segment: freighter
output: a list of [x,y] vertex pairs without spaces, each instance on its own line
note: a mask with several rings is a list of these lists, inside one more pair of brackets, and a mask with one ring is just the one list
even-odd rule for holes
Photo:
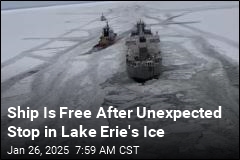
[[127,50],[126,59],[126,65],[129,78],[130,77],[137,81],[145,81],[154,78],[158,78],[160,74],[162,60],[159,45],[160,39],[158,33],[154,34],[152,34],[151,30],[147,29],[146,25],[142,20],[138,21],[134,28],[131,32],[131,34],[126,41]]

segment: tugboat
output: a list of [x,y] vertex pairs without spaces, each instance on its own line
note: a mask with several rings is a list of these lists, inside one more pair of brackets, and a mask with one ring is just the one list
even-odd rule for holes
[[100,36],[100,40],[98,44],[93,47],[96,49],[102,49],[107,47],[115,43],[115,42],[117,35],[117,34],[113,32],[113,30],[109,27],[108,22],[107,22],[105,27],[103,28],[101,38]]
[[106,19],[106,18],[103,14],[103,12],[100,19],[101,21],[105,21]]
[[160,39],[158,33],[157,33],[153,35],[151,31],[151,30],[146,28],[146,24],[142,21],[140,20],[135,26],[131,33],[130,37],[126,40],[127,51],[126,58],[126,64],[128,76],[133,79],[139,82],[144,82],[147,80],[154,78],[158,78],[160,74],[160,72],[162,61],[161,54],[159,46]]

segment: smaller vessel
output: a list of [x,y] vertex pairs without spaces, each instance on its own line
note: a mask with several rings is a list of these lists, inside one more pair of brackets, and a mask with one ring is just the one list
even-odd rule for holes
[[106,19],[106,18],[103,14],[103,12],[100,19],[101,21],[105,21]]
[[114,33],[113,29],[109,27],[108,22],[107,22],[105,27],[103,28],[102,33],[102,34],[99,41],[97,45],[94,46],[94,48],[101,49],[105,48],[115,43],[115,42],[117,35],[118,34]]

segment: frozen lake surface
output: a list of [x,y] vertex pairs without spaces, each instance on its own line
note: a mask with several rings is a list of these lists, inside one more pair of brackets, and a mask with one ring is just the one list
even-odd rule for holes
[[[124,129],[128,123],[137,128],[141,128],[146,125],[152,128],[162,128],[167,133],[164,138],[134,139],[134,145],[140,145],[141,149],[138,158],[180,158],[235,158],[239,157],[239,2],[120,2],[101,2],[84,4],[28,9],[1,11],[1,121],[2,131],[1,142],[2,154],[7,150],[3,146],[12,144],[22,146],[47,144],[47,142],[71,145],[77,142],[81,144],[110,145],[132,144],[132,138],[119,139],[103,138],[87,139],[88,143],[83,139],[56,139],[50,140],[40,136],[36,142],[23,138],[16,139],[7,137],[7,127],[11,125],[43,129],[45,124],[60,131],[62,125],[72,128],[77,128],[80,123],[89,128],[94,128],[99,130],[101,125],[108,125],[114,128],[117,124]],[[87,120],[65,119],[46,119],[40,118],[32,122],[16,119],[9,121],[6,108],[19,105],[37,109],[41,112],[45,106],[57,110],[61,106],[67,106],[73,109],[90,109],[95,115],[100,106],[107,107],[111,105],[120,109],[134,109],[138,106],[144,106],[154,110],[165,109],[197,109],[201,108],[215,110],[220,104],[223,109],[223,119],[180,119],[176,122],[169,120],[156,119],[152,120],[142,119],[93,119]],[[159,79],[147,81],[144,85],[129,79],[126,73],[125,62],[126,47],[124,43],[128,33],[139,18],[144,20],[151,28],[153,32],[158,31],[161,40],[160,47],[162,52],[163,62],[162,73]],[[99,21],[102,11],[109,20],[109,24],[121,38],[117,43],[103,50],[90,54],[86,54],[97,43],[105,22]]]

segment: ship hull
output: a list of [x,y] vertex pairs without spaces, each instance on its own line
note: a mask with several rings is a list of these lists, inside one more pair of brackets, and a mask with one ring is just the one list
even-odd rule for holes
[[137,81],[141,81],[140,82],[148,80],[155,78],[158,78],[161,72],[161,63],[155,63],[155,64],[151,66],[141,65],[136,66],[128,65],[127,66],[127,72],[129,77]]

